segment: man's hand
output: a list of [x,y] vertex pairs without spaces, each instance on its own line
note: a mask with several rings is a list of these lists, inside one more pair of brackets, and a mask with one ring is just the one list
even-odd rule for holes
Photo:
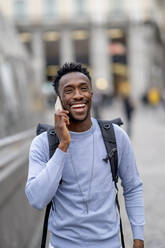
[[70,125],[70,123],[69,118],[67,114],[70,112],[66,110],[57,110],[59,111],[55,112],[54,118],[55,124],[54,128],[55,128],[56,133],[59,139],[60,143],[58,147],[60,149],[65,152],[66,152],[71,140],[70,134],[68,128],[66,127]]
[[133,248],[144,248],[144,241],[136,239],[134,241]]

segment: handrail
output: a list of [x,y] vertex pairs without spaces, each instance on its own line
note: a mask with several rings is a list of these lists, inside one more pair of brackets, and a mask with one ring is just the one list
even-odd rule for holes
[[30,129],[26,131],[19,133],[15,135],[10,136],[0,139],[0,148],[3,148],[7,146],[12,145],[12,144],[17,142],[22,141],[28,138],[34,137],[34,128],[33,128],[31,129]]
[[10,151],[8,155],[9,156],[2,156],[2,159],[0,161],[0,170],[4,168],[4,167],[8,165],[12,162],[19,158],[20,156],[21,158],[21,155],[25,156],[25,154],[28,158],[28,153],[26,154],[27,149],[28,151],[29,145],[30,144],[25,144],[21,146],[22,147],[17,150],[13,152]]

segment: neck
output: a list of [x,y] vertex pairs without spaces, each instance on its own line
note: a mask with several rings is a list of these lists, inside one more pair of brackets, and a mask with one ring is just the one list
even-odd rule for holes
[[90,118],[86,120],[81,122],[72,122],[71,120],[69,127],[67,128],[71,131],[76,132],[83,132],[89,130],[91,128],[92,124],[91,118]]

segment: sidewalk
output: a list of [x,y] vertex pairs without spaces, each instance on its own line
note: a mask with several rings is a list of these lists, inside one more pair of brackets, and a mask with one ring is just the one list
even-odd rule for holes
[[[162,108],[156,109],[145,108],[141,106],[136,112],[133,123],[133,128],[132,143],[136,158],[138,168],[142,178],[144,186],[145,214],[146,218],[145,233],[145,246],[152,248],[165,248],[165,240],[164,242],[165,232],[164,212],[165,196],[164,192],[165,184],[165,124],[165,112]],[[120,116],[124,119],[123,112],[122,114],[120,103],[115,103],[114,106],[102,110],[102,118],[109,119]],[[126,236],[126,247],[131,247],[131,239],[130,230],[126,216],[124,214],[124,229]]]

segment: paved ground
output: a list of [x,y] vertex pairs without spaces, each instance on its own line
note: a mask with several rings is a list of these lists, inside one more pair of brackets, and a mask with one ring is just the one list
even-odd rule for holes
[[[137,110],[135,116],[134,115],[133,128],[132,143],[135,153],[139,170],[144,184],[145,213],[146,217],[145,234],[145,247],[156,248],[165,248],[165,223],[164,219],[165,201],[165,195],[164,191],[165,187],[165,124],[165,112],[162,108],[156,109],[145,108],[141,106]],[[124,119],[124,116],[121,110],[120,103],[115,103],[112,107],[106,108],[102,111],[102,117],[106,119],[111,119],[120,116]],[[131,238],[129,225],[125,215],[124,216],[124,228],[126,236],[126,248],[131,247]]]

